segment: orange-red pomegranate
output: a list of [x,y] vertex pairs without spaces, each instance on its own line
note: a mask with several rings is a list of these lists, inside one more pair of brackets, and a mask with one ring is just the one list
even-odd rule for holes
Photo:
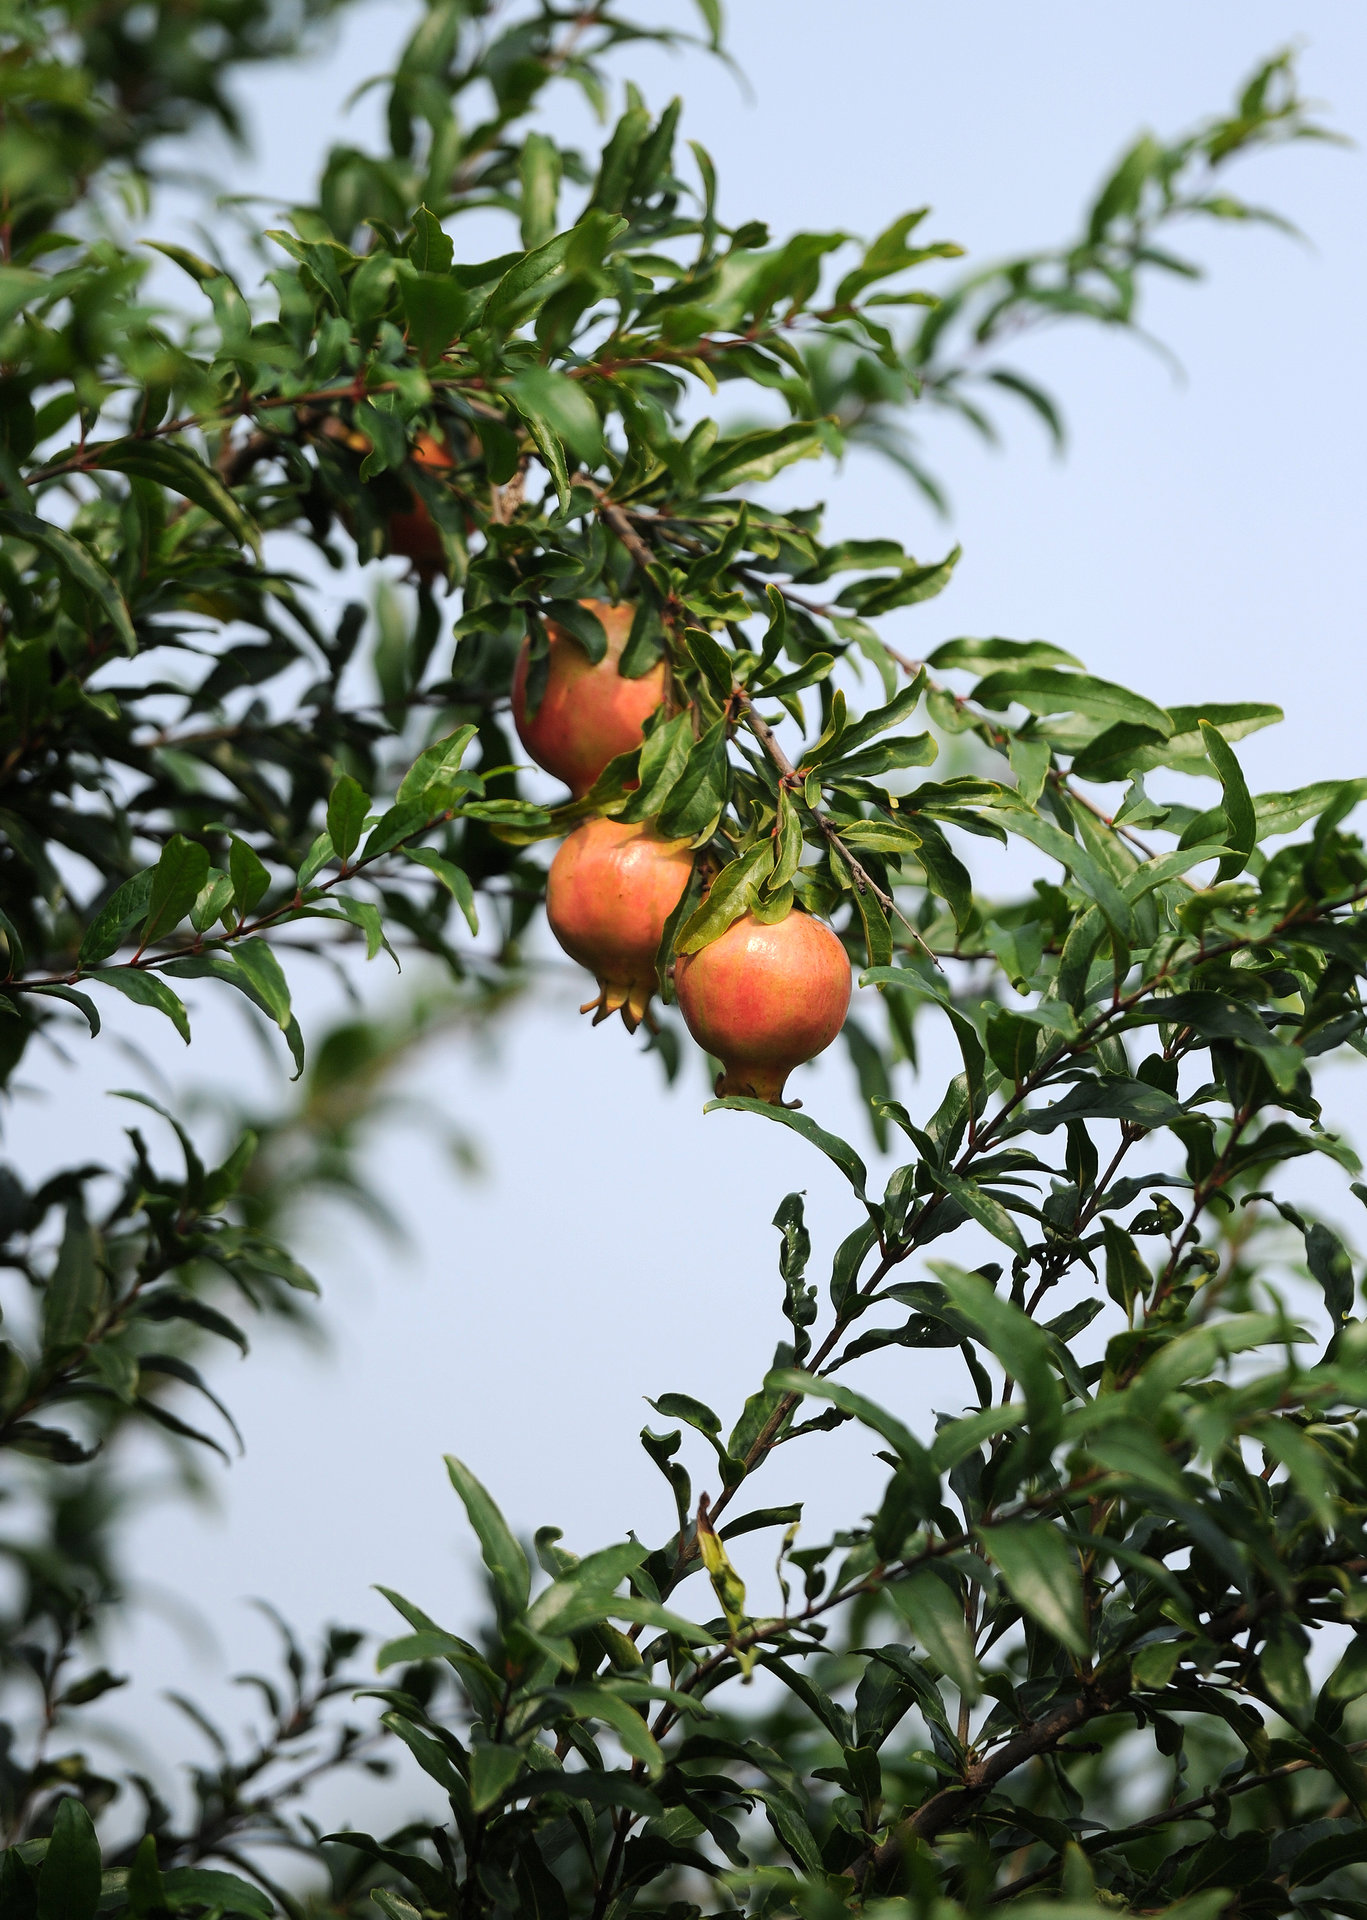
[[680,1009],[693,1039],[724,1063],[715,1087],[718,1096],[736,1093],[782,1105],[785,1080],[792,1069],[816,1056],[832,1042],[843,1025],[851,995],[851,968],[843,945],[827,926],[796,908],[783,919],[766,926],[747,913],[716,940],[696,953],[679,957],[674,978]]
[[598,817],[578,827],[564,842],[551,865],[547,888],[547,918],[557,939],[568,953],[597,976],[601,992],[580,1011],[594,1011],[594,1025],[619,1010],[630,1032],[643,1020],[656,982],[656,957],[666,922],[688,884],[693,860],[686,841],[662,841],[643,824],[622,824]]
[[[429,581],[446,571],[447,561],[439,530],[425,502],[414,493],[412,507],[406,511],[394,513],[389,519],[388,536],[390,551],[411,560],[418,575]],[[418,434],[411,457],[414,464],[429,474],[449,471],[454,465],[449,449],[425,430]]]
[[550,657],[547,683],[535,715],[527,715],[526,688],[530,642],[524,642],[516,666],[512,693],[514,719],[519,737],[534,762],[565,782],[576,799],[587,793],[612,758],[641,744],[643,723],[660,704],[664,691],[663,661],[635,680],[622,677],[618,667],[632,624],[633,608],[591,600],[582,603],[603,624],[609,644],[602,660],[592,665],[580,644],[553,621],[547,623]]

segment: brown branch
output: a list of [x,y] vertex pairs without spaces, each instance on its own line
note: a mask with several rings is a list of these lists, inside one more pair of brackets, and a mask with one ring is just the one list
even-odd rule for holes
[[908,1840],[932,1841],[948,1826],[962,1824],[1001,1780],[1029,1760],[1054,1749],[1068,1736],[1097,1716],[1112,1711],[1130,1690],[1129,1662],[1122,1660],[1084,1683],[1078,1695],[1045,1717],[1027,1726],[986,1757],[966,1767],[961,1782],[934,1793],[869,1854],[851,1868],[851,1875],[861,1887],[871,1878],[879,1882],[899,1864]]

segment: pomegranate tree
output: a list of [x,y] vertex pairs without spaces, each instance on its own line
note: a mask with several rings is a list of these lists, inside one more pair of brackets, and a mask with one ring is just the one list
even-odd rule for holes
[[795,907],[782,919],[766,924],[748,911],[707,947],[678,959],[675,978],[680,1009],[693,1039],[724,1063],[716,1087],[718,1095],[746,1095],[781,1105],[787,1074],[828,1047],[842,1028],[851,996],[851,967],[843,944],[825,924]]
[[512,697],[516,730],[529,755],[539,766],[565,782],[576,799],[587,793],[612,758],[641,745],[644,723],[660,704],[664,693],[664,664],[658,663],[638,678],[623,677],[619,666],[631,627],[634,609],[627,605],[613,606],[599,599],[580,603],[599,620],[607,637],[607,651],[598,663],[591,662],[581,643],[556,622],[546,622],[551,654],[546,684],[534,713],[528,710],[527,688],[531,641],[524,642],[516,665]]
[[572,831],[555,856],[547,882],[547,916],[561,947],[598,977],[600,993],[580,1010],[594,1012],[594,1025],[618,1011],[631,1032],[645,1017],[656,980],[656,958],[667,922],[688,884],[694,858],[686,842],[663,840],[646,825],[594,818]]

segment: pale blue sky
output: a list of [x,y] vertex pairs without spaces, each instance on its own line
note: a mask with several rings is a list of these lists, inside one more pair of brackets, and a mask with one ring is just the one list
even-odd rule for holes
[[[320,1229],[317,1251],[335,1349],[325,1361],[268,1338],[248,1364],[215,1369],[248,1437],[248,1457],[221,1475],[218,1513],[155,1510],[138,1527],[138,1559],[147,1581],[196,1599],[221,1639],[226,1670],[264,1656],[265,1637],[239,1599],[266,1593],[305,1631],[327,1616],[388,1627],[370,1582],[395,1585],[442,1619],[468,1615],[470,1550],[439,1457],[455,1449],[491,1484],[519,1528],[555,1521],[580,1550],[636,1526],[649,1539],[666,1527],[665,1487],[635,1443],[648,1395],[681,1388],[716,1405],[728,1423],[761,1374],[778,1329],[772,1211],[790,1185],[809,1189],[820,1263],[853,1219],[830,1171],[778,1129],[735,1115],[702,1119],[699,1078],[670,1094],[620,1030],[588,1031],[571,985],[510,1021],[495,1071],[458,1046],[437,1049],[418,1079],[479,1128],[491,1172],[480,1186],[462,1185],[411,1141],[383,1149],[384,1178],[408,1185],[416,1251],[398,1260],[344,1226]],[[915,652],[960,631],[1045,636],[1163,702],[1210,695],[1280,699],[1288,725],[1249,742],[1245,760],[1258,787],[1363,771],[1364,450],[1367,406],[1361,356],[1367,187],[1362,152],[1310,147],[1257,161],[1236,183],[1298,221],[1309,247],[1260,230],[1189,236],[1211,279],[1158,291],[1147,318],[1183,361],[1185,382],[1134,343],[1069,331],[1033,345],[1027,360],[1061,394],[1074,434],[1067,461],[1053,460],[1029,418],[1008,416],[1008,451],[990,455],[948,421],[930,425],[930,450],[952,491],[965,560],[949,595],[900,619]],[[1168,133],[1225,104],[1259,55],[1302,40],[1306,83],[1338,127],[1367,135],[1367,13],[1334,0],[1150,1],[1143,8],[992,0],[954,9],[888,1],[735,0],[730,38],[755,97],[703,58],[632,58],[653,103],[686,92],[686,130],[714,152],[728,217],[874,231],[904,207],[931,202],[935,232],[961,240],[976,260],[1065,238],[1109,161],[1146,124]],[[312,67],[253,83],[260,156],[252,164],[204,149],[215,177],[288,199],[341,126],[339,96],[380,63],[409,8],[380,0],[353,15],[333,52]],[[129,1065],[104,1053],[74,1082],[54,1072],[11,1147],[30,1165],[69,1155],[74,1130],[111,1146],[124,1117],[90,1094],[128,1081]],[[821,483],[838,533],[892,532],[927,554],[947,545],[946,531],[894,472],[861,455]],[[194,1750],[154,1699],[163,1684],[204,1686],[204,1662],[157,1623],[117,1652],[139,1666],[135,1701],[164,1758]],[[136,1013],[112,1022],[148,1046],[180,1089],[240,1059],[240,1033],[205,996],[190,1065]],[[859,1434],[829,1436],[811,1506],[813,1532],[854,1511],[881,1474]],[[859,1131],[843,1061],[797,1088],[824,1125]],[[870,1369],[870,1382],[913,1420],[924,1417],[929,1376],[898,1359]],[[795,1493],[801,1462],[777,1469],[762,1503]],[[359,1793],[329,1795],[325,1818],[364,1817]]]

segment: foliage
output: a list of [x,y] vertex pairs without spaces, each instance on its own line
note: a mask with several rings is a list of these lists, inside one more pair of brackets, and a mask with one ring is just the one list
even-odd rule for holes
[[[1231,743],[1280,716],[1249,700],[1164,709],[1042,642],[960,638],[906,659],[877,623],[944,590],[958,551],[923,562],[885,538],[825,542],[819,512],[772,504],[785,468],[869,440],[935,488],[890,410],[923,397],[987,422],[969,385],[984,378],[1057,421],[1055,404],[993,355],[1026,325],[1072,317],[1132,327],[1144,272],[1184,270],[1162,238],[1172,220],[1251,217],[1216,181],[1237,155],[1315,135],[1285,56],[1261,69],[1226,120],[1130,151],[1095,201],[1082,241],[934,291],[927,276],[956,252],[908,213],[872,241],[723,222],[712,161],[634,90],[595,162],[528,122],[560,79],[607,103],[605,60],[648,32],[608,9],[430,4],[389,79],[388,154],[333,150],[316,199],[276,233],[264,291],[176,245],[159,250],[190,282],[188,317],[168,310],[148,249],[123,239],[112,185],[150,178],[150,141],[208,111],[232,124],[226,73],[294,30],[258,4],[199,12],[12,6],[5,18],[4,261],[0,268],[0,589],[5,599],[0,881],[5,1061],[122,996],[191,1036],[184,981],[231,987],[308,1077],[296,1129],[244,1136],[210,1169],[177,1123],[184,1173],[160,1173],[137,1129],[126,1173],[83,1167],[3,1189],[7,1265],[38,1310],[6,1350],[1,1442],[44,1482],[58,1544],[62,1473],[94,1504],[65,1559],[12,1543],[21,1589],[6,1659],[38,1682],[38,1733],[6,1775],[5,1914],[268,1912],[292,1901],[241,1847],[281,1838],[327,1865],[330,1912],[505,1914],[980,1912],[990,1905],[1357,1914],[1366,1784],[1358,1763],[1365,1351],[1351,1253],[1334,1227],[1291,1203],[1281,1166],[1314,1155],[1335,1178],[1358,1162],[1322,1121],[1312,1076],[1361,1038],[1367,860],[1347,824],[1361,781],[1252,797]],[[732,1426],[684,1391],[661,1395],[644,1441],[676,1508],[659,1546],[631,1538],[576,1559],[544,1528],[534,1543],[543,1582],[470,1467],[449,1463],[488,1571],[493,1617],[476,1643],[393,1596],[409,1630],[382,1650],[381,1723],[450,1798],[450,1826],[319,1838],[280,1808],[316,1771],[370,1751],[348,1722],[319,1761],[294,1758],[341,1687],[356,1636],[333,1632],[314,1675],[287,1640],[292,1696],[261,1682],[271,1724],[258,1750],[199,1776],[195,1818],[178,1826],[149,1790],[146,1836],[104,1869],[92,1820],[114,1788],[50,1742],[114,1676],[65,1677],[98,1610],[118,1599],[99,1478],[121,1434],[150,1421],[175,1445],[216,1444],[168,1387],[217,1401],[193,1358],[214,1338],[244,1343],[231,1298],[281,1313],[310,1282],[277,1236],[302,1140],[311,1180],[364,1192],[356,1129],[406,1032],[342,1031],[310,1062],[291,998],[292,956],[430,955],[477,1018],[531,973],[521,949],[545,887],[538,847],[592,814],[647,821],[696,850],[694,883],[665,935],[659,978],[746,913],[831,917],[882,1010],[847,1033],[876,1137],[910,1145],[879,1196],[856,1148],[792,1109],[718,1102],[787,1127],[841,1168],[855,1203],[822,1306],[798,1193],[778,1209],[784,1339]],[[666,660],[667,696],[640,749],[611,763],[586,799],[555,807],[524,787],[503,721],[515,653],[527,638],[533,701],[555,620],[601,658],[594,597],[634,606],[627,674]],[[880,1504],[824,1544],[799,1545],[797,1508],[728,1509],[777,1448],[857,1421],[890,1470]],[[854,1362],[893,1347],[960,1352],[967,1401],[926,1431],[847,1384]],[[381,560],[417,519],[443,557],[325,631],[299,536],[330,566]],[[943,1018],[964,1063],[937,1103],[895,1101],[892,1075]],[[1005,902],[974,885],[977,840],[1023,844],[1041,877]],[[460,256],[460,215],[496,209],[521,241],[484,262]],[[779,1534],[778,1608],[757,1606],[752,1534]],[[769,413],[739,429],[698,414],[723,384]],[[718,1485],[694,1499],[683,1427],[715,1456]],[[1214,782],[1206,811],[1177,798],[1171,773]]]

